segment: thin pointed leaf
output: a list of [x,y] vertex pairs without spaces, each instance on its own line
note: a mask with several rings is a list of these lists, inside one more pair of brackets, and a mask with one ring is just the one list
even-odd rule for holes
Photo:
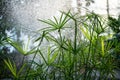
[[51,55],[50,47],[48,47],[48,52],[47,53],[48,55],[47,56],[48,64],[50,64],[50,53]]
[[56,29],[58,28],[58,26],[55,22],[50,19],[48,19],[50,24],[51,23],[55,26],[51,26]]
[[55,25],[49,22],[49,21],[37,19],[40,21],[49,25],[54,26],[55,26]]
[[59,24],[61,24],[63,16],[63,14],[62,12],[59,22]]
[[51,61],[50,59],[50,63],[53,63],[57,57],[58,53],[58,51],[55,51],[52,56]]
[[104,41],[101,37],[101,45],[102,55],[103,57],[105,53],[104,50]]
[[39,53],[43,59],[46,65],[48,65],[48,64],[45,58],[40,50],[38,50]]
[[54,19],[57,25],[59,24],[57,19],[54,15]]
[[88,30],[82,27],[80,27],[80,29],[84,35],[88,40],[90,40],[90,36]]
[[34,54],[36,51],[36,47],[32,49],[25,54],[25,55]]
[[13,66],[11,62],[8,58],[8,62],[7,60],[4,60],[5,63],[11,72],[14,76],[15,77],[17,78],[16,69],[16,67],[14,63]]
[[14,47],[17,51],[24,55],[25,53],[25,52],[22,48],[18,43],[11,41],[13,40],[8,39],[8,43]]
[[20,75],[25,67],[26,65],[26,63],[24,63],[17,74],[18,75]]

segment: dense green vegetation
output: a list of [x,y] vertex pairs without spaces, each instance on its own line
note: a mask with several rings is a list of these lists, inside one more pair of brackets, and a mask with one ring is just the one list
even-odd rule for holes
[[[78,14],[74,14],[74,16],[70,11],[66,13],[65,12],[61,12],[61,14],[60,18],[54,16],[54,20],[49,19],[47,20],[38,20],[48,25],[49,27],[44,28],[38,31],[41,35],[36,39],[35,39],[34,43],[38,43],[38,45],[37,45],[30,50],[29,51],[20,46],[20,45],[9,37],[4,35],[2,35],[1,39],[0,43],[3,43],[4,41],[8,44],[14,47],[18,52],[24,56],[24,57],[32,54],[33,55],[32,60],[28,61],[25,61],[23,57],[23,64],[18,68],[15,62],[15,61],[8,57],[9,58],[3,58],[2,61],[5,65],[3,65],[9,72],[10,73],[8,78],[10,77],[11,79],[20,80],[72,80],[93,80],[98,79],[103,80],[107,80],[110,78],[114,80],[116,74],[115,70],[119,70],[120,69],[119,64],[119,59],[114,56],[116,55],[117,52],[117,57],[118,57],[119,53],[119,42],[115,43],[117,41],[111,40],[108,39],[113,38],[112,35],[113,34],[103,35],[108,32],[109,25],[110,26],[114,26],[114,21],[116,21],[110,18],[109,20],[108,20],[94,13],[90,13],[85,15],[86,16],[79,16]],[[39,61],[35,61],[36,57],[40,59],[40,63]],[[2,37],[5,37],[3,41]],[[116,22],[115,24],[118,25]],[[3,51],[0,54],[1,55]]]
[[112,18],[114,17],[109,17],[108,20],[109,20],[108,23],[109,27],[111,28],[114,33],[113,37],[111,37],[113,38],[108,40],[108,41],[113,43],[111,50],[113,55],[114,55],[115,60],[120,68],[120,49],[119,51],[120,45],[120,16],[118,16],[118,19]]

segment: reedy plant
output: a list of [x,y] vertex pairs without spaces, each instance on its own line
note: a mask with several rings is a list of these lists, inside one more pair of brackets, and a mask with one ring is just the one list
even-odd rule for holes
[[[114,66],[113,61],[114,61],[112,57],[109,53],[109,49],[110,49],[112,44],[109,43],[109,46],[106,46],[104,41],[110,36],[101,36],[101,34],[105,32],[106,27],[106,23],[97,15],[93,13],[90,14],[83,17],[85,19],[80,18],[76,18],[76,15],[72,15],[69,10],[69,12],[68,13],[62,12],[62,14],[59,20],[58,21],[56,17],[54,17],[54,20],[49,20],[51,19],[45,20],[38,20],[45,23],[49,25],[50,27],[45,28],[39,31],[43,31],[45,34],[44,38],[51,44],[48,48],[47,53],[47,60],[44,58],[48,72],[49,73],[51,73],[52,77],[53,78],[48,77],[48,78],[56,80],[57,79],[66,79],[70,80],[77,79],[86,79],[84,80],[92,79],[100,77],[100,79],[104,78],[106,79],[112,75],[113,78],[114,74],[114,70],[116,66]],[[74,29],[74,33],[71,33],[74,35],[74,39],[73,41],[70,37],[69,39],[64,36],[62,32],[65,28],[69,28]],[[79,27],[80,25],[80,29],[86,38],[86,39],[84,38],[85,41],[81,40],[79,41],[77,38],[82,36],[78,35]],[[71,19],[74,23],[73,27],[66,27],[65,24],[69,23],[69,22]],[[37,41],[41,38],[39,37],[36,41]],[[56,32],[56,34],[53,34],[53,32]],[[41,53],[42,55],[43,57],[43,53]],[[56,37],[54,36],[59,35]],[[99,72],[99,74],[96,73]],[[102,74],[104,73],[105,75]],[[95,75],[100,75],[98,76]]]
[[12,78],[16,80],[19,80],[23,75],[22,76],[23,71],[24,67],[25,69],[26,63],[22,64],[21,68],[18,70],[17,69],[16,65],[12,60],[11,62],[9,58],[8,60],[4,60],[5,63],[12,74],[13,75]]
[[[106,25],[107,26],[104,22],[106,22],[102,20],[104,19],[102,19],[97,15],[93,13],[94,14],[91,14],[87,16],[86,15],[85,22],[81,23],[84,25],[81,25],[85,27],[84,28],[80,26],[80,30],[81,29],[83,33],[86,37],[89,43],[88,46],[88,53],[86,57],[88,58],[86,58],[87,64],[85,65],[89,67],[91,66],[94,68],[91,70],[99,71],[99,75],[100,79],[103,79],[114,78],[115,75],[114,70],[116,67],[115,63],[114,65],[114,60],[112,56],[109,51],[111,48],[113,44],[111,43],[105,43],[105,39],[106,40],[108,39],[110,35],[106,36],[105,35],[101,36],[101,34],[105,33],[105,29],[107,29]],[[88,23],[88,24],[85,23],[89,22]],[[88,71],[90,70],[89,68]],[[95,74],[96,76],[96,73]]]
[[[114,78],[114,69],[116,68],[116,64],[114,64],[114,60],[112,56],[109,52],[110,48],[112,47],[112,43],[105,43],[105,40],[110,37],[105,35],[101,36],[101,34],[105,33],[106,28],[107,29],[105,21],[99,16],[93,13],[80,17],[76,15],[72,15],[70,11],[66,12],[68,13],[62,12],[60,17],[58,20],[55,16],[54,19],[54,20],[49,19],[47,20],[38,20],[48,25],[49,27],[40,30],[38,31],[42,34],[34,41],[40,43],[29,53],[33,54],[34,52],[34,56],[30,64],[30,66],[25,75],[25,80],[34,80],[32,79],[41,80],[93,80],[98,79],[98,78],[102,80],[102,79],[106,80],[109,78]],[[73,33],[69,32],[73,38],[69,38],[64,35],[63,30],[67,30],[71,29],[75,32]],[[39,58],[42,58],[42,62],[40,63],[35,62],[34,60],[36,57],[38,53],[41,57]],[[45,40],[50,44],[44,44],[49,46],[45,47],[41,46],[44,41]],[[71,21],[74,22],[73,26],[71,27],[68,25]],[[79,33],[82,33],[84,37],[84,39],[81,38],[81,34],[80,36]],[[14,47],[19,51],[20,48]],[[20,53],[24,53],[23,49]],[[33,64],[33,69],[31,68],[32,66]],[[13,47],[15,45],[14,43]],[[46,50],[41,50],[44,49]]]
[[[41,72],[37,72],[37,71],[35,72],[41,74],[39,75],[38,76],[37,74],[33,75],[34,80],[35,78],[34,76],[36,75],[36,79],[40,79],[39,78],[44,80],[48,79],[57,80],[61,79],[64,80],[78,80],[78,79],[82,80],[84,79],[85,80],[102,79],[114,78],[114,70],[116,67],[114,63],[114,60],[112,56],[109,52],[110,49],[112,45],[112,43],[107,43],[106,45],[105,40],[110,37],[108,36],[101,36],[101,34],[105,32],[106,26],[106,25],[99,16],[93,13],[90,14],[85,16],[82,18],[76,18],[76,15],[72,15],[69,10],[69,12],[68,13],[62,12],[61,16],[59,20],[55,17],[54,16],[54,20],[49,20],[51,19],[45,20],[38,20],[51,26],[40,30],[40,33],[42,30],[42,35],[34,42],[40,41],[40,45],[41,43],[42,45],[41,40],[42,42],[44,38],[45,39],[50,43],[47,49],[45,46],[45,51],[46,49],[47,53],[42,51],[39,47],[38,49],[38,53],[40,54],[44,61],[41,67],[39,64],[33,63],[32,64],[36,65],[38,70],[39,71],[39,69],[43,68],[42,66],[44,66],[44,68]],[[69,28],[74,29],[74,33],[71,33],[71,35],[74,35],[74,39],[68,38],[67,39],[62,31],[66,28]],[[66,27],[66,24],[70,22],[72,20],[74,23],[73,27]],[[77,39],[82,36],[78,35],[78,33],[81,31],[83,33],[84,39]],[[56,34],[52,34],[55,32]],[[37,46],[40,47],[40,46],[41,45]],[[46,56],[47,54],[47,58]]]
[[[35,48],[34,48],[29,51],[27,49],[29,42],[29,40],[27,44],[28,45],[23,45],[27,47],[22,47],[18,42],[14,41],[11,39],[9,38],[11,37],[7,37],[6,40],[7,43],[16,49],[19,53],[23,55],[23,58],[19,58],[21,59],[21,63],[15,63],[15,61],[10,58],[10,57],[6,59],[4,59],[4,62],[8,68],[8,69],[12,74],[10,78],[17,80],[22,79],[23,79],[24,75],[22,74],[24,73],[25,75],[27,67],[29,64],[27,64],[25,60],[25,56],[32,54],[36,51]],[[17,64],[19,64],[19,67],[21,68],[18,68]]]

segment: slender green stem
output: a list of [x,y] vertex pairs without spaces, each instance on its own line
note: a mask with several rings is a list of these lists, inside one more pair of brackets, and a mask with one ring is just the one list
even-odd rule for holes
[[74,60],[74,64],[75,74],[75,78],[74,79],[76,80],[77,74],[77,55],[76,57],[77,53],[76,49],[77,47],[76,48],[77,44],[77,21],[78,20],[74,19],[75,24],[75,28],[74,32],[75,30],[74,43],[74,53],[73,51],[74,55],[73,60]]
[[31,63],[29,67],[25,76],[25,80],[26,80],[30,70],[35,58],[39,50],[39,48],[43,40],[44,36],[45,31],[44,33],[43,31],[42,37],[39,44],[38,43],[38,47],[35,54],[34,55]]
[[75,30],[74,43],[74,54],[76,55],[77,54],[76,51],[77,39],[77,22],[78,21],[74,20],[75,24]]

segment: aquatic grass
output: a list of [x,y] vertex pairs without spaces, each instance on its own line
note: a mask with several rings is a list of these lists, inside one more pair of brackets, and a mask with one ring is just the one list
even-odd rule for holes
[[[86,14],[88,15],[80,17],[76,14],[72,15],[70,11],[66,12],[68,13],[62,12],[60,18],[54,17],[54,20],[49,19],[47,20],[38,20],[43,23],[47,24],[49,27],[39,30],[40,35],[35,41],[35,42],[40,44],[36,45],[30,53],[34,55],[27,69],[24,77],[22,77],[26,80],[34,80],[32,79],[40,80],[38,79],[45,80],[89,80],[114,78],[115,74],[114,70],[116,69],[116,65],[113,58],[112,54],[110,52],[111,47],[112,49],[113,43],[111,42],[106,42],[109,37],[109,35],[102,35],[100,34],[106,33],[107,27],[107,26],[104,21],[101,17],[94,13]],[[73,33],[70,32],[71,36],[73,36],[73,38],[69,37],[66,37],[63,32],[63,30],[69,29],[68,28],[72,29]],[[10,41],[11,43],[9,44],[15,44],[11,46],[14,46],[21,54],[24,53],[25,55],[24,50],[20,50],[18,49],[20,48],[15,46],[19,46]],[[41,63],[36,62],[35,61],[36,56],[40,56]],[[67,24],[71,23],[71,21],[73,22],[72,27],[69,27]],[[46,40],[47,44],[42,43]],[[118,49],[117,46],[116,49]],[[82,36],[83,38],[80,37]],[[48,46],[43,46],[46,45]]]
[[[49,25],[50,27],[39,30],[39,31],[43,31],[45,33],[44,37],[49,43],[53,43],[47,49],[45,48],[47,51],[47,58],[46,60],[43,56],[43,61],[48,64],[45,65],[46,76],[47,77],[43,79],[50,79],[57,80],[55,79],[71,80],[82,79],[86,80],[98,79],[98,78],[103,79],[101,78],[107,79],[110,77],[114,77],[114,70],[115,68],[111,54],[109,54],[109,50],[111,45],[111,43],[108,43],[109,47],[105,45],[106,43],[104,42],[108,36],[101,36],[100,34],[104,33],[106,28],[106,24],[104,24],[101,20],[96,14],[92,13],[83,17],[86,20],[82,21],[84,19],[79,19],[79,21],[69,12],[67,13],[63,12],[60,17],[59,22],[55,16],[53,21],[49,19],[48,21],[44,20],[38,20],[44,23]],[[65,24],[69,23],[68,20],[72,20],[74,22],[73,26],[75,27],[69,27],[73,29],[74,29],[74,33],[71,33],[74,35],[74,39],[72,40],[67,38],[63,35],[62,30],[68,27],[65,27]],[[79,27],[82,33],[83,33],[84,39],[80,39],[80,41],[77,39],[79,31]],[[55,30],[58,36],[56,38],[55,35],[51,33],[54,32],[55,32]],[[41,56],[45,55],[45,53],[41,52],[40,51]],[[39,37],[36,41],[36,42],[40,40],[41,38]],[[112,75],[113,76],[108,76],[108,75]],[[64,17],[64,20],[63,18],[61,17]],[[65,15],[65,17],[63,16],[64,15]],[[102,74],[104,73],[105,75]]]
[[4,61],[8,68],[11,72],[13,76],[13,78],[17,80],[21,77],[22,77],[21,74],[22,74],[24,69],[26,65],[26,63],[23,64],[19,70],[17,70],[16,64],[12,61],[9,59],[8,60],[4,60]]
[[[111,55],[112,54],[108,53],[110,49],[112,44],[110,43],[109,42],[109,47],[106,47],[105,43],[106,44],[104,41],[106,40],[105,36],[100,36],[101,33],[105,32],[105,28],[106,28],[101,20],[99,20],[99,16],[92,14],[91,13],[89,17],[89,15],[85,17],[85,22],[82,22],[81,26],[80,24],[80,29],[87,40],[86,43],[89,45],[85,47],[88,47],[87,52],[85,51],[87,50],[83,51],[84,49],[82,51],[83,54],[82,55],[84,54],[84,59],[83,64],[84,62],[86,66],[85,68],[85,72],[84,79],[87,79],[87,76],[89,76],[88,73],[91,75],[93,72],[93,70],[97,70],[98,69],[99,71],[100,65],[96,65],[100,62],[102,65],[101,67],[103,67],[103,65],[106,67],[106,66],[108,67],[108,64],[102,64],[101,61],[103,58],[103,62],[105,57],[106,61],[107,59],[112,61],[110,62],[111,66],[109,68],[110,70],[105,69],[107,70],[105,70],[107,72],[103,72],[105,71],[101,69],[100,68],[100,72],[101,72],[107,73],[108,76],[108,73],[112,73],[114,74],[114,71],[115,67],[113,63],[111,62],[113,61],[112,57],[110,59],[109,56],[111,56]],[[101,78],[104,77],[102,76],[106,77],[103,75],[102,74],[98,76]],[[100,61],[99,60],[100,58]],[[109,77],[105,76],[108,77],[106,79]]]

